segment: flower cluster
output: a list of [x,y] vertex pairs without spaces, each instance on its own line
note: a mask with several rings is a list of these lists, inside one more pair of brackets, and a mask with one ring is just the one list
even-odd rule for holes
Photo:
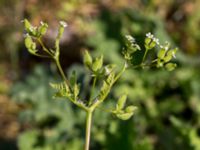
[[132,54],[138,50],[141,50],[140,46],[136,43],[135,39],[130,35],[126,35],[125,38],[125,48],[124,48],[122,53],[123,53],[125,59],[127,60],[131,60],[132,58]]
[[155,37],[154,36],[153,34],[149,32],[149,33],[146,34],[146,37],[150,39],[158,45],[160,44],[159,41],[159,39]]
[[157,65],[158,69],[160,67],[166,66],[164,67],[169,71],[175,70],[174,69],[177,65],[174,63],[169,62],[174,58],[176,58],[176,53],[178,49],[177,48],[171,49],[170,48],[170,44],[167,42],[166,41],[164,46],[162,45],[160,45],[160,49],[157,54],[158,59],[157,60]]
[[160,45],[159,40],[160,39],[155,38],[154,35],[149,32],[149,33],[146,34],[145,43],[145,48],[149,50],[153,48],[157,45]]

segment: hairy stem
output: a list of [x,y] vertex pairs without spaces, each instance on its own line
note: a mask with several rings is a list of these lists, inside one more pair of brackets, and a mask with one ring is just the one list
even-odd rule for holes
[[91,127],[92,121],[92,114],[93,112],[89,110],[87,111],[86,122],[86,126],[85,141],[85,149],[83,150],[89,150],[90,142]]

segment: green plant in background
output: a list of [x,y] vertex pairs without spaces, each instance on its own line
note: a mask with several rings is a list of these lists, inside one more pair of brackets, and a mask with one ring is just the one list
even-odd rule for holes
[[[83,54],[83,59],[84,65],[89,72],[92,78],[92,82],[91,89],[89,89],[89,94],[84,97],[80,96],[84,89],[82,89],[83,85],[77,82],[77,75],[74,71],[69,79],[65,74],[61,66],[59,58],[60,58],[60,50],[59,43],[62,36],[64,32],[64,28],[68,25],[65,22],[61,21],[59,27],[57,36],[55,42],[55,47],[52,49],[47,48],[43,42],[42,39],[46,32],[48,27],[47,23],[41,22],[41,25],[37,27],[32,26],[29,21],[25,19],[24,21],[25,29],[27,33],[25,37],[25,45],[29,52],[34,55],[40,57],[53,59],[58,68],[64,82],[58,83],[50,83],[51,87],[57,90],[54,96],[60,98],[65,98],[71,101],[75,105],[82,109],[86,112],[86,123],[85,146],[85,150],[89,150],[90,140],[90,136],[92,121],[93,114],[96,108],[101,108],[101,104],[106,100],[114,85],[126,70],[130,68],[145,68],[154,67],[161,68],[161,67],[165,68],[169,71],[171,71],[176,67],[175,63],[170,62],[175,55],[178,49],[171,49],[169,42],[161,46],[158,39],[156,38],[150,32],[146,36],[144,46],[144,54],[139,64],[136,65],[132,64],[132,60],[134,60],[134,53],[142,50],[133,37],[129,35],[125,36],[125,46],[122,53],[124,58],[124,62],[121,69],[117,68],[115,64],[104,65],[103,59],[103,55],[95,58],[92,58],[89,52],[86,49]],[[125,105],[127,97],[125,93],[118,100],[115,108],[106,110],[114,115],[118,118],[122,120],[127,120],[135,114],[137,107],[132,105],[126,106]],[[148,52],[155,48],[156,46],[159,50],[155,59],[148,58]],[[38,51],[36,42],[40,44],[43,49]]]

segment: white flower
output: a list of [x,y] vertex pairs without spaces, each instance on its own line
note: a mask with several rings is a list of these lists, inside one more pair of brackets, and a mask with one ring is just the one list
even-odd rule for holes
[[166,46],[163,48],[167,51],[169,48],[170,47]]
[[159,39],[154,37],[153,40],[155,42],[157,42],[155,43],[159,45]]
[[172,55],[175,59],[176,57],[175,52],[173,50]]
[[154,35],[149,32],[149,33],[146,34],[146,38],[147,37],[151,39],[155,38],[154,37]]
[[68,24],[64,21],[60,21],[60,25],[64,27],[64,28],[68,26]]
[[42,21],[39,22],[41,23],[39,24],[44,25],[44,22]]
[[134,41],[135,43],[135,39],[130,35],[127,35],[125,36],[127,40],[133,43]]

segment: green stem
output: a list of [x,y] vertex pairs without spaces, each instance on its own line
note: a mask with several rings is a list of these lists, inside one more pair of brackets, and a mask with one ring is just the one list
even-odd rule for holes
[[43,50],[48,54],[53,57],[53,54],[49,52],[49,51],[45,46],[41,39],[42,38],[39,38],[37,39],[40,44],[41,45]]
[[92,101],[92,99],[94,91],[95,85],[96,85],[97,77],[95,76],[93,80],[93,82],[91,92],[89,101],[89,105],[91,105]]
[[86,122],[86,127],[85,142],[85,149],[83,150],[89,150],[90,142],[91,127],[92,121],[92,114],[93,112],[89,110],[87,111]]
[[58,58],[56,59],[55,60],[56,64],[61,75],[64,81],[66,81],[67,84],[70,88],[70,84],[64,73],[62,68],[60,64],[59,58]]
[[149,49],[145,49],[145,51],[144,55],[142,59],[142,63],[143,63],[146,57],[148,50]]

